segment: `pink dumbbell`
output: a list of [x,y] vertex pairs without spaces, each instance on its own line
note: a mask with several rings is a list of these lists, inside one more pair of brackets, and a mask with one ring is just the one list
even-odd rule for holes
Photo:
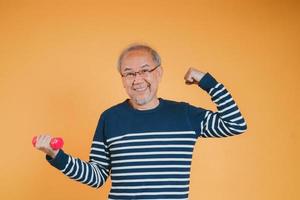
[[[50,142],[50,145],[53,150],[61,149],[63,147],[64,143],[62,138],[58,137],[54,138],[52,138]],[[34,136],[32,140],[32,143],[34,147],[35,147],[37,139],[37,136]]]

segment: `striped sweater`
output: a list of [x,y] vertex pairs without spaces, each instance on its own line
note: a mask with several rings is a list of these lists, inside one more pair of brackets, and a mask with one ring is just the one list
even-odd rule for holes
[[155,108],[148,110],[137,110],[130,106],[128,99],[108,109],[101,114],[92,142],[89,161],[85,161],[67,154],[61,149],[53,160],[46,155],[48,162],[70,178],[93,187],[98,188],[104,184],[110,175],[113,184],[107,199],[115,200],[136,199],[154,199],[158,200],[173,199],[188,199],[192,154],[197,138],[225,137],[237,135],[246,131],[247,125],[231,95],[222,84],[217,82],[210,73],[206,73],[198,85],[210,95],[212,100],[217,106],[217,112],[193,106],[184,102],[176,102],[159,98],[159,105]]

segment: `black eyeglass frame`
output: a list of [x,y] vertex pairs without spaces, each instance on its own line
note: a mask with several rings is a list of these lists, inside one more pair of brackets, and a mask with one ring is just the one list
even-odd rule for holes
[[145,69],[140,70],[136,72],[130,72],[126,74],[124,74],[120,73],[121,76],[127,78],[128,78],[128,75],[131,74],[133,75],[132,79],[136,77],[138,75],[136,74],[143,75],[143,73],[151,73],[155,70],[160,66],[160,64],[158,65],[152,69],[151,70]]

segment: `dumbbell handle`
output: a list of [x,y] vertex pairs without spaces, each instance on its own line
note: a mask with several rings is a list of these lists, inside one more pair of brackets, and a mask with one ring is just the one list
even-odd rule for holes
[[[53,150],[61,149],[62,148],[64,144],[63,139],[59,137],[54,137],[56,138],[52,138],[50,142],[50,145]],[[32,140],[32,143],[34,147],[35,147],[37,140],[37,136],[34,136]]]

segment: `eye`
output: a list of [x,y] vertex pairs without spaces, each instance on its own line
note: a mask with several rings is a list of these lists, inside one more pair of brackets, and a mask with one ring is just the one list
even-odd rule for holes
[[126,74],[125,73],[125,77],[129,78],[133,78],[135,75],[135,73],[131,72]]
[[148,69],[142,69],[141,72],[143,74],[147,74],[151,71]]

